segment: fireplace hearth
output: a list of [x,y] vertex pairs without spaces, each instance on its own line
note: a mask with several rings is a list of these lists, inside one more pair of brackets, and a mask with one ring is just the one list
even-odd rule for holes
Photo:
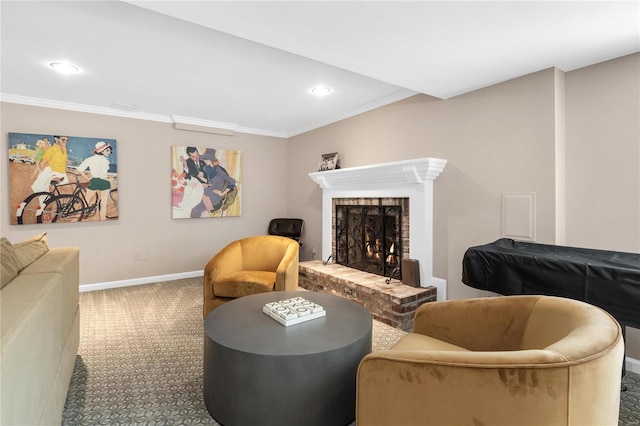
[[323,292],[350,299],[366,308],[375,319],[396,328],[408,331],[413,330],[413,323],[416,309],[423,304],[435,301],[437,297],[437,289],[432,286],[417,288],[404,285],[399,280],[393,280],[388,284],[384,278],[377,275],[334,263],[325,263],[321,261],[304,261],[299,263],[299,286],[310,291]]

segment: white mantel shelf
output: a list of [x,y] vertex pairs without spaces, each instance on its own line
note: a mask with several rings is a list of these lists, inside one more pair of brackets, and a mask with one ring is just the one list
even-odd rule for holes
[[419,184],[429,180],[433,181],[438,177],[445,167],[447,160],[427,157],[423,158],[340,169],[309,173],[310,178],[323,189],[347,189],[368,187],[383,188],[401,185]]
[[446,281],[433,276],[433,182],[445,168],[447,160],[436,158],[419,158],[409,160],[309,173],[309,177],[322,189],[323,196],[322,207],[322,258],[327,260],[332,253],[332,200],[342,198],[385,198],[390,197],[409,198],[410,223],[409,230],[409,257],[419,261],[421,287],[435,286],[437,290],[437,300],[446,300]]

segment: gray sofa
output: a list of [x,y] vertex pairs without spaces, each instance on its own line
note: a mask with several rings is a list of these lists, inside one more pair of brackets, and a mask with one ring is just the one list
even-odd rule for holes
[[0,425],[60,425],[61,419],[79,344],[79,250],[75,248],[57,248],[49,250],[45,241],[34,239],[13,245],[2,237],[2,287],[0,295],[1,355]]

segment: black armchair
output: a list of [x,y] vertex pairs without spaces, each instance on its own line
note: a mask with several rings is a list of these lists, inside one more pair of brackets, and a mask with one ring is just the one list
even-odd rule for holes
[[302,219],[294,218],[277,218],[271,220],[269,225],[268,232],[269,235],[274,235],[288,237],[298,242],[301,246],[303,245],[300,240],[304,225],[304,221]]

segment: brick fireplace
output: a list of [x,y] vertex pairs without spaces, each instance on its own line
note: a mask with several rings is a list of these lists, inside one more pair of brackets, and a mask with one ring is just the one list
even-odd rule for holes
[[322,211],[322,259],[328,259],[333,253],[333,203],[333,199],[366,198],[405,198],[409,199],[408,252],[409,258],[419,261],[421,287],[433,286],[437,288],[437,300],[446,300],[446,281],[433,276],[433,183],[444,169],[447,160],[427,157],[423,158],[364,166],[310,173],[310,178],[319,185],[323,192]]
[[408,224],[402,224],[409,231],[403,237],[403,257],[418,260],[421,289],[403,285],[399,280],[388,281],[385,277],[331,263],[316,262],[300,262],[300,286],[318,291],[326,291],[356,300],[367,307],[377,319],[405,330],[412,326],[413,313],[419,304],[433,300],[446,300],[446,281],[433,276],[433,182],[443,170],[447,161],[436,158],[421,158],[410,160],[310,173],[310,178],[319,185],[323,192],[322,211],[322,260],[335,257],[335,206],[338,200],[356,200],[359,204],[368,199],[382,200],[399,199],[408,204]]

